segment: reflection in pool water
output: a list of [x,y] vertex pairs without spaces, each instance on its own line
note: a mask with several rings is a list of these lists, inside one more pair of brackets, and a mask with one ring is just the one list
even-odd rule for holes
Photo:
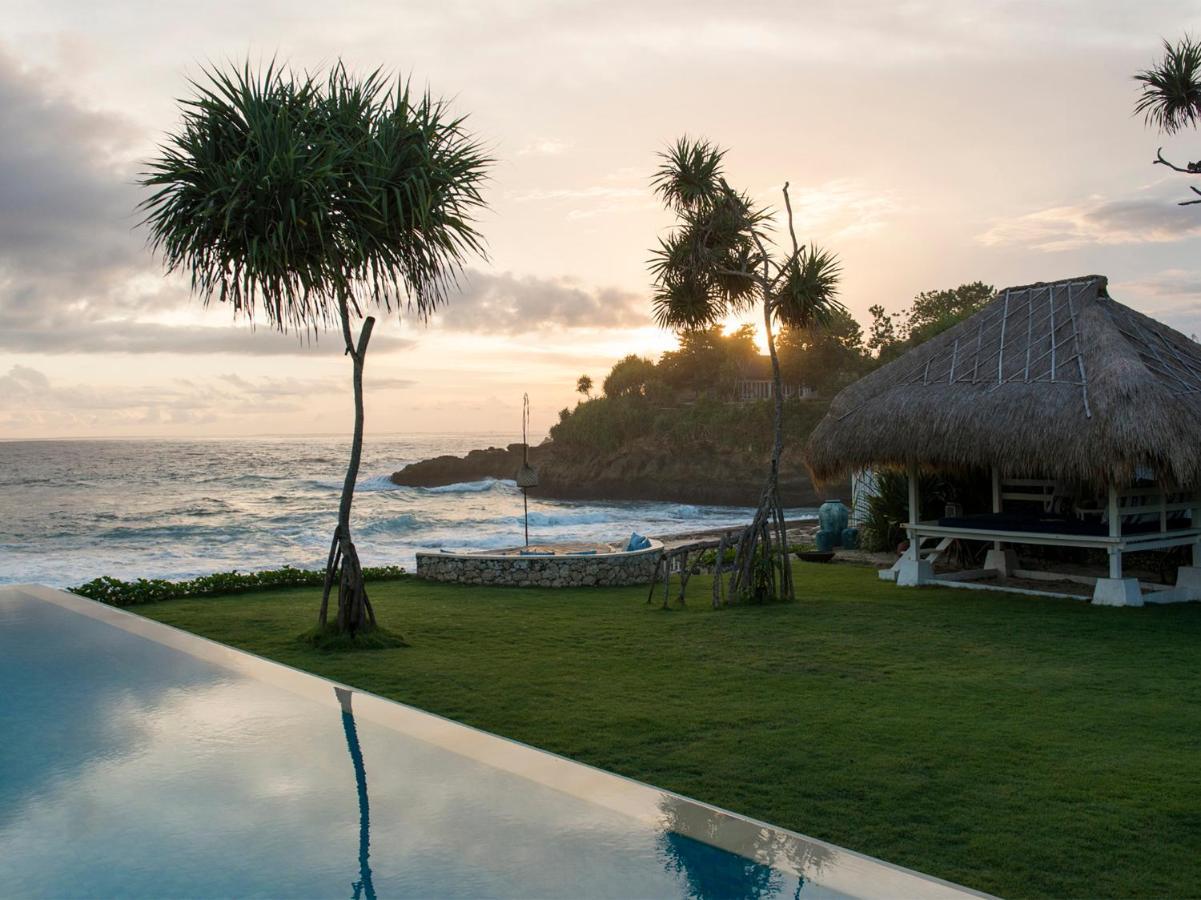
[[[352,897],[369,900],[407,895],[447,897],[838,897],[849,893],[832,875],[849,874],[877,895],[950,896],[945,886],[902,872],[899,890],[880,888],[899,871],[831,847],[832,862],[798,857],[807,840],[319,679],[109,608],[43,589],[0,588],[0,683],[9,686],[0,703],[0,893],[24,897]],[[348,864],[357,858],[356,875],[348,880]],[[348,754],[356,785],[351,793]]]
[[376,900],[369,862],[370,848],[370,813],[365,766],[352,708],[352,691],[336,686],[334,690],[340,706],[343,727],[355,774],[359,811],[359,859],[360,879],[353,884],[353,900]]

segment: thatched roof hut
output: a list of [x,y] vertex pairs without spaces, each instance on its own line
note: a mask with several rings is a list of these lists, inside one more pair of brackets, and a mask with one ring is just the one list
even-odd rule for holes
[[807,443],[806,460],[815,479],[822,482],[866,467],[997,468],[1009,476],[1053,478],[1100,484],[1129,483],[1139,467],[1150,468],[1163,484],[1201,485],[1201,346],[1182,334],[1111,299],[1105,277],[1095,275],[1004,289],[981,311],[844,389]]

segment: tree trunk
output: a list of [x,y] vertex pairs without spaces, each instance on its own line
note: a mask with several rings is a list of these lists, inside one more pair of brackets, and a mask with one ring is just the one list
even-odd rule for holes
[[789,555],[786,524],[779,487],[779,475],[783,444],[784,395],[781,371],[772,328],[772,310],[769,297],[764,299],[765,337],[772,369],[774,402],[773,419],[773,445],[767,490],[769,510],[776,534],[778,561],[780,572],[781,599],[791,600],[795,599]]
[[[774,410],[772,451],[768,476],[753,520],[739,539],[729,590],[730,594],[747,599],[766,599],[765,593],[774,599],[793,600],[795,596],[787,539],[786,523],[779,490],[779,470],[783,444],[783,419],[784,403],[782,379],[773,335],[771,295],[774,284],[765,268],[762,284],[766,341],[772,369]],[[766,571],[756,571],[761,565]]]
[[352,358],[355,420],[350,460],[343,486],[339,507],[338,520],[330,548],[318,621],[319,628],[327,625],[329,598],[334,582],[339,585],[336,627],[338,632],[352,635],[361,630],[369,630],[375,627],[376,621],[363,581],[361,566],[351,535],[350,514],[361,458],[364,423],[363,374],[365,355],[375,320],[372,316],[365,319],[356,347],[351,335],[348,303],[340,303],[340,314],[347,355]]

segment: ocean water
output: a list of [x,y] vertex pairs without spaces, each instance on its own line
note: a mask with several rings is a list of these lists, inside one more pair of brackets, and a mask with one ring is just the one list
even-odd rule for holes
[[[275,568],[286,564],[308,568],[323,568],[332,532],[350,443],[346,437],[321,436],[253,439],[0,441],[0,583],[32,582],[63,588],[98,576],[184,578],[219,571]],[[488,480],[425,489],[394,486],[387,477],[405,464],[433,456],[512,442],[505,434],[368,435],[355,496],[351,527],[364,565],[413,565],[417,548],[497,548],[522,544],[522,494],[512,481]],[[624,539],[633,530],[654,535],[738,525],[748,520],[750,509],[655,502],[584,502],[530,499],[530,541]],[[794,510],[789,517],[812,514],[813,510]]]

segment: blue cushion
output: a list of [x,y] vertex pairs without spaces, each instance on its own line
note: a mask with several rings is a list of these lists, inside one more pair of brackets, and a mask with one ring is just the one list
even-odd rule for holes
[[630,552],[650,548],[650,541],[647,537],[640,535],[636,532],[632,532],[626,547],[626,552]]
[[589,550],[575,551],[566,553],[565,555],[572,556],[581,556],[594,555],[598,552],[594,549]]

